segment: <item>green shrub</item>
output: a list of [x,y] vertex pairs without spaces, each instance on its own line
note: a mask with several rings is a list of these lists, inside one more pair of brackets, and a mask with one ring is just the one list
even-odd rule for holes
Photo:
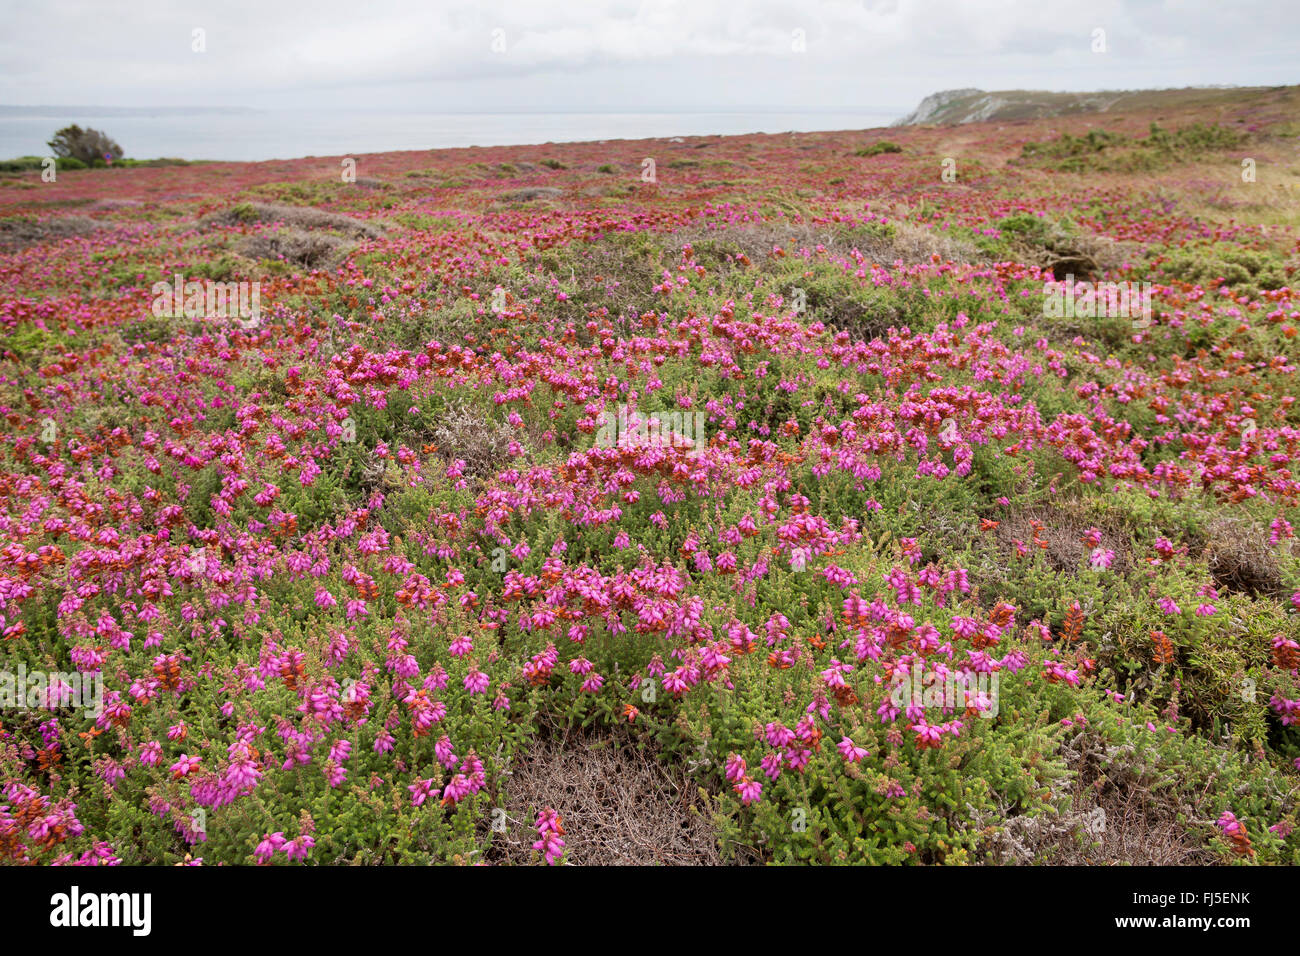
[[861,148],[855,151],[854,155],[860,157],[869,157],[883,154],[904,152],[902,147],[890,141],[884,140],[876,143],[868,147]]

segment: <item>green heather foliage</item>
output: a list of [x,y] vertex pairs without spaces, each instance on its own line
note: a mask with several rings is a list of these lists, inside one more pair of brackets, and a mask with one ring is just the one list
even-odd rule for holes
[[1055,139],[1024,143],[1021,156],[1023,162],[1064,172],[1112,171],[1119,172],[1136,172],[1158,169],[1175,163],[1199,160],[1206,155],[1237,148],[1248,139],[1247,135],[1216,124],[1196,123],[1171,131],[1152,122],[1146,138],[1133,138],[1114,131],[1094,129],[1081,136],[1064,133]]
[[868,147],[861,148],[855,151],[854,155],[860,157],[869,157],[883,154],[903,152],[903,148],[897,144],[887,140],[883,140],[873,144]]
[[1284,257],[1277,251],[1245,249],[1206,243],[1195,247],[1184,247],[1172,252],[1159,263],[1159,268],[1171,278],[1207,286],[1224,285],[1239,289],[1255,291],[1280,289],[1288,283]]
[[[0,161],[0,172],[12,173],[16,172],[41,171],[44,167],[46,157],[36,156],[23,156],[15,159]],[[86,163],[72,156],[56,157],[55,168],[60,171],[65,170],[84,169],[88,168]]]

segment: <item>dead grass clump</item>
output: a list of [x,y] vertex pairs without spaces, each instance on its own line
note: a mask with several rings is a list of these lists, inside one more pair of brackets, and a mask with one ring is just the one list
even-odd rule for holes
[[[576,280],[579,290],[623,320],[634,319],[643,309],[651,288],[662,280],[663,271],[678,261],[681,248],[690,243],[696,261],[711,272],[723,273],[744,268],[775,271],[783,260],[772,255],[775,247],[788,255],[822,246],[829,257],[847,258],[854,249],[873,263],[930,262],[935,254],[943,261],[962,263],[980,262],[980,254],[965,242],[916,224],[898,223],[890,226],[812,225],[765,223],[716,229],[694,227],[663,235],[617,233],[603,238],[582,249],[582,265]],[[824,301],[817,289],[810,289],[808,303],[830,328],[847,330],[857,337],[870,338],[905,323],[906,317],[895,301],[867,303],[844,292]]]
[[[1017,540],[1034,550],[1042,550],[1049,566],[1056,572],[1078,573],[1087,567],[1093,549],[1081,540],[1084,533],[1095,526],[1103,533],[1100,547],[1116,552],[1110,569],[1119,575],[1128,571],[1133,565],[1130,540],[1131,529],[1116,517],[1093,513],[1082,503],[1065,500],[1048,505],[1013,509],[1001,519],[994,533],[999,546],[1004,553],[1014,555]],[[1035,537],[1047,546],[1035,544]]]
[[885,336],[891,328],[899,328],[907,323],[907,312],[895,301],[886,296],[877,297],[866,303],[853,296],[842,293],[826,296],[819,294],[818,290],[810,290],[808,297],[809,313],[815,313],[833,333],[848,332],[853,339],[866,341]]
[[552,199],[558,198],[563,194],[563,190],[555,187],[528,187],[511,191],[503,194],[502,198],[509,201],[528,201]]
[[1026,215],[1017,215],[1001,221],[1001,225],[1012,256],[1017,261],[1050,272],[1058,282],[1071,276],[1080,281],[1095,281],[1122,268],[1130,260],[1141,258],[1141,249],[1137,245],[1086,234],[1078,234],[1075,229],[1066,227],[1061,223]]
[[[615,320],[616,330],[623,331],[623,320],[642,312],[653,285],[661,281],[665,256],[646,234],[618,233],[580,248],[580,265],[572,271],[578,288],[594,305],[608,307]],[[538,265],[546,269],[549,265],[543,261]],[[554,272],[566,278],[564,272]]]
[[341,214],[310,207],[279,204],[246,202],[206,215],[200,222],[204,225],[239,225],[255,223],[282,223],[286,226],[305,231],[333,230],[355,238],[376,238],[383,235],[383,229],[378,225]]
[[143,205],[141,201],[127,198],[101,198],[93,202],[92,209],[99,210],[113,210],[131,208],[135,208]]
[[905,222],[895,224],[895,233],[892,239],[884,243],[881,249],[882,262],[892,262],[899,259],[908,264],[929,261],[936,253],[944,262],[971,263],[982,261],[982,255],[969,243],[927,227]]
[[1140,259],[1143,253],[1139,244],[1095,236],[1085,235],[1074,238],[1073,247],[1096,266],[1100,274],[1112,273],[1122,269],[1126,263]]
[[608,731],[557,728],[542,735],[529,753],[518,758],[506,782],[505,833],[495,833],[488,860],[506,864],[538,863],[539,856],[531,847],[538,838],[534,828],[537,810],[548,806],[560,814],[565,831],[566,861],[578,865],[717,865],[721,862],[709,809],[704,798],[681,769],[665,767],[646,746],[635,741],[625,728]]
[[295,229],[285,231],[252,235],[247,237],[238,244],[235,251],[242,256],[257,260],[267,259],[281,261],[309,270],[329,270],[337,267],[346,257],[356,244],[325,232],[307,232]]
[[1159,776],[1131,746],[1108,746],[1094,733],[1082,731],[1062,746],[1067,765],[1074,775],[1070,789],[1072,805],[1060,812],[1010,816],[1002,820],[979,821],[997,827],[985,845],[995,863],[1016,865],[1137,865],[1150,866],[1205,865],[1219,862],[1183,821],[1202,815],[1159,784]]
[[24,217],[15,217],[0,220],[0,248],[17,249],[40,243],[90,235],[104,227],[103,223],[85,216],[65,216],[41,220]]
[[470,479],[484,480],[497,473],[506,461],[513,430],[504,423],[492,424],[477,408],[462,400],[457,400],[444,411],[432,433],[439,453],[450,461],[458,459],[467,462],[463,473]]
[[1209,539],[1205,548],[1205,555],[1212,578],[1217,587],[1257,597],[1285,596],[1281,569],[1274,549],[1270,544],[1267,530],[1259,525],[1240,518],[1221,516],[1213,520],[1209,528]]
[[942,261],[962,264],[982,261],[982,255],[969,243],[925,226],[906,222],[895,222],[886,227],[866,225],[765,223],[745,226],[734,225],[721,229],[686,229],[673,234],[673,239],[683,244],[690,242],[694,248],[701,244],[732,254],[743,253],[751,262],[760,265],[771,261],[774,248],[780,248],[786,253],[823,246],[829,256],[842,257],[857,249],[869,262],[880,264],[930,262],[936,253]]
[[1048,271],[1058,281],[1072,276],[1079,281],[1094,281],[1101,276],[1105,268],[1095,255],[1102,250],[1098,241],[1068,233],[1057,224],[1043,223],[1036,229],[1014,235],[1009,241],[1016,261]]

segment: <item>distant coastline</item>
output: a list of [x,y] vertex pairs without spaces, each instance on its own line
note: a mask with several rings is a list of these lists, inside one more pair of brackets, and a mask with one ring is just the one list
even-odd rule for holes
[[197,113],[218,114],[250,114],[264,111],[249,107],[183,106],[120,107],[83,105],[11,105],[0,104],[0,116],[53,116],[60,117],[71,115],[90,117],[180,115],[189,115]]
[[743,111],[672,113],[529,113],[381,112],[343,109],[263,110],[212,107],[120,108],[28,107],[0,106],[0,159],[46,154],[46,141],[59,128],[69,123],[93,126],[114,136],[130,156],[167,156],[190,160],[259,161],[428,149],[724,135],[803,133],[884,128],[904,111]]

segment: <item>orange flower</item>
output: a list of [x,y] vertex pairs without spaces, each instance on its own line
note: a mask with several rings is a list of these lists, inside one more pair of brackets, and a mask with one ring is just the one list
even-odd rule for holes
[[1155,646],[1154,661],[1158,664],[1173,664],[1175,659],[1175,651],[1171,641],[1163,631],[1153,629],[1150,633]]
[[1077,640],[1080,636],[1085,615],[1077,601],[1072,603],[1066,614],[1062,631],[1063,638],[1067,641]]

